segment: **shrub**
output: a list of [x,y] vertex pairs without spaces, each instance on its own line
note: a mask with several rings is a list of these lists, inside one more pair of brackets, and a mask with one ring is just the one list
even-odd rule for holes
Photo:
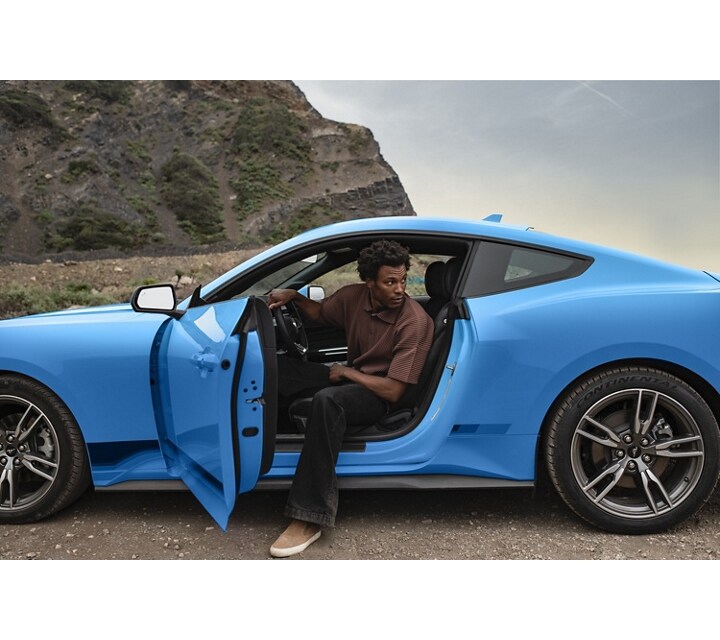
[[131,82],[127,81],[102,81],[98,80],[82,81],[66,81],[64,87],[73,91],[78,91],[84,93],[87,97],[101,99],[107,103],[112,103],[117,102],[124,103],[129,102]]
[[93,161],[87,160],[74,160],[69,163],[67,171],[63,175],[61,180],[65,183],[70,183],[75,182],[87,175],[95,175],[100,173],[100,169]]
[[126,197],[127,202],[132,206],[135,211],[144,217],[145,223],[149,230],[156,232],[159,228],[156,211],[153,207],[152,203],[147,202],[143,197],[136,195],[130,195]]
[[264,162],[255,162],[250,161],[240,164],[240,172],[237,180],[231,181],[230,185],[238,196],[235,207],[240,213],[241,219],[249,214],[259,211],[266,202],[286,198],[292,194],[291,190],[282,180],[279,172],[270,165]]
[[143,164],[152,164],[152,157],[149,148],[152,144],[152,140],[142,139],[140,140],[130,140],[126,141],[126,146],[129,152]]
[[50,231],[46,239],[46,245],[51,249],[58,251],[72,249],[80,251],[110,248],[129,249],[140,246],[147,241],[147,229],[141,224],[128,222],[110,214],[85,206],[74,214],[57,222],[54,229]]
[[274,103],[262,98],[256,98],[249,102],[240,112],[233,136],[233,149],[240,155],[246,158],[257,154],[274,155],[306,163],[310,161],[310,144],[307,139],[307,126],[284,105]]
[[189,80],[167,80],[162,82],[167,88],[173,91],[189,91],[192,87],[192,82]]
[[43,313],[64,309],[73,306],[94,306],[113,303],[118,301],[106,296],[92,292],[90,285],[80,284],[69,284],[62,290],[46,291],[39,288],[20,287],[16,285],[11,285],[7,287],[0,287],[0,318],[6,318],[24,315]]
[[161,195],[166,205],[177,217],[179,226],[188,233],[195,243],[206,243],[215,242],[224,238],[222,222],[222,209],[217,181],[204,164],[187,154],[176,152],[170,160],[161,168]]
[[370,140],[365,130],[354,128],[350,131],[349,140],[349,149],[354,156],[359,155],[362,150],[366,147]]
[[53,129],[59,128],[52,116],[50,108],[46,102],[39,96],[30,92],[14,90],[0,92],[0,114],[12,123],[20,127],[27,127],[38,125]]

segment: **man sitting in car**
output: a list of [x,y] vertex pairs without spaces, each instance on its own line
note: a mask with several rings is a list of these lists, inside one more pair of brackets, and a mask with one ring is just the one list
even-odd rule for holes
[[292,519],[290,525],[271,547],[271,554],[276,557],[285,557],[300,553],[320,537],[322,527],[333,527],[339,502],[335,467],[344,435],[348,426],[373,424],[388,412],[389,407],[400,400],[408,386],[417,383],[431,346],[434,323],[421,306],[405,293],[408,270],[410,266],[409,250],[393,241],[379,240],[360,252],[358,259],[358,270],[362,283],[348,285],[321,302],[313,301],[290,289],[272,290],[268,300],[270,310],[294,301],[304,317],[315,323],[329,325],[344,329],[347,335],[348,353],[347,365],[335,364],[331,366],[287,358],[281,358],[279,372],[280,394],[286,397],[314,393],[302,451],[284,514]]

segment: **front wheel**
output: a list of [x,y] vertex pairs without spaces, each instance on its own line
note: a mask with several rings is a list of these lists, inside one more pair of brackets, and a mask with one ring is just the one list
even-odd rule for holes
[[0,377],[0,523],[18,523],[35,521],[48,516],[73,502],[89,484],[89,468],[84,443],[77,424],[66,406],[46,388],[34,381],[23,377],[10,375]]
[[662,531],[683,521],[696,512],[713,492],[720,470],[720,433],[714,415],[702,398],[685,382],[664,371],[641,367],[626,367],[606,370],[583,381],[562,400],[547,429],[545,443],[546,462],[553,483],[565,502],[579,515],[597,527],[616,533],[639,534]]

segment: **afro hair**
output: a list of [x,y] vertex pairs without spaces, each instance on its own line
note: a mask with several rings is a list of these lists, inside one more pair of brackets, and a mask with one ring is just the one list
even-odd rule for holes
[[409,249],[394,241],[384,240],[380,240],[373,243],[368,247],[360,251],[358,259],[357,269],[360,277],[363,281],[376,279],[379,269],[383,266],[387,266],[396,267],[405,266],[407,271],[410,267],[410,262]]

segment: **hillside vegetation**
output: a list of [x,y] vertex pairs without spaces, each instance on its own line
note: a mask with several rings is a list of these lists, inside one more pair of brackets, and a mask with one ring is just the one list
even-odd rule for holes
[[309,227],[350,218],[383,215],[415,215],[396,173],[384,160],[371,132],[363,127],[325,120],[292,82],[266,81],[8,81],[0,83],[0,259],[19,261],[69,257],[182,253],[184,249],[216,251],[275,243]]

